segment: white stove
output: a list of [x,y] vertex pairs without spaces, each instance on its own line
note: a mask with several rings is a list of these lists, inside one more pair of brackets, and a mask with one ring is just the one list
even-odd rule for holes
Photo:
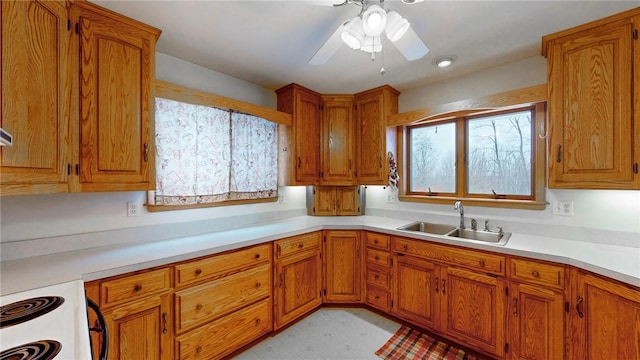
[[17,293],[0,296],[0,358],[27,360],[33,359],[78,360],[91,360],[86,301],[83,284],[81,280],[72,281]]

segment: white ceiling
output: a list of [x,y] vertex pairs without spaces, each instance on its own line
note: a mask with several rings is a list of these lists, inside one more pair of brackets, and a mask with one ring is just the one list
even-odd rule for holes
[[[340,24],[360,13],[360,6],[351,4],[336,8],[329,5],[342,0],[236,1],[211,0],[207,1],[101,0],[93,2],[163,30],[155,50],[201,66],[272,89],[295,82],[321,93],[354,93],[387,83],[401,91],[486,68],[540,55],[541,36],[639,6],[640,1],[450,1],[430,0],[410,5],[397,0],[383,2],[386,10],[395,10],[409,20],[413,29],[431,51],[425,57],[411,62],[405,60],[393,44],[383,38],[383,51],[371,62],[369,54],[342,46],[325,65],[310,65],[308,61]],[[453,53],[458,59],[449,69],[439,69],[432,64],[435,57]],[[387,73],[380,75],[379,70],[383,63]]]

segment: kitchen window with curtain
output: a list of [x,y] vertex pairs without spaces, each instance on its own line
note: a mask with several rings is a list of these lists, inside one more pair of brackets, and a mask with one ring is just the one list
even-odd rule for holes
[[195,207],[199,205],[210,204],[251,202],[251,200],[277,198],[278,162],[278,124],[259,117],[234,111],[208,106],[187,103],[158,97],[155,104],[156,156],[156,190],[149,198],[151,205],[173,207]]

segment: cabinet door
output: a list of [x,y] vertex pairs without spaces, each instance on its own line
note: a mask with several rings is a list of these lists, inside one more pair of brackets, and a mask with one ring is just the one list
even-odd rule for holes
[[442,312],[446,316],[442,321],[442,332],[473,348],[485,351],[503,357],[505,340],[504,333],[505,324],[504,301],[504,280],[494,277],[452,267],[446,267],[442,272],[440,290],[442,301]]
[[323,100],[321,138],[320,148],[321,154],[321,162],[320,183],[324,185],[350,185],[354,183],[353,170],[354,172],[354,155],[355,125],[353,119],[353,96],[324,96]]
[[397,100],[398,92],[392,88],[385,86],[360,93],[355,95],[356,113],[356,137],[357,141],[356,174],[358,184],[369,185],[388,185],[387,141],[388,139],[391,150],[395,142],[391,135],[387,140],[386,116],[397,112]]
[[317,216],[328,216],[337,215],[337,208],[336,187],[328,186],[317,186],[313,188],[314,195],[313,214]]
[[336,211],[338,215],[360,215],[360,187],[336,187],[336,203],[337,209]]
[[638,133],[637,123],[635,130],[632,111],[633,81],[632,71],[634,66],[633,47],[633,20],[629,18],[567,35],[553,40],[548,61],[549,73],[549,92],[550,173],[549,188],[640,188],[640,175],[634,173],[634,160],[637,164],[640,151],[637,142],[634,149],[634,138]]
[[298,318],[321,305],[322,299],[322,264],[319,250],[315,250],[306,251],[282,258],[276,262],[276,268],[274,282],[275,322],[274,328],[277,329]]
[[2,68],[2,113],[0,117],[0,126],[13,135],[14,143],[12,147],[0,147],[0,182],[2,195],[15,195],[68,192],[68,167],[72,140],[69,132],[71,117],[70,111],[71,101],[69,55],[70,32],[67,28],[67,10],[64,1],[1,1],[2,30],[1,34],[2,54],[1,58]]
[[318,178],[320,166],[320,155],[319,151],[320,137],[321,100],[319,96],[300,91],[295,94],[296,109],[294,119],[296,151],[296,181],[298,185],[312,185],[316,183]]
[[571,315],[573,342],[573,359],[640,359],[640,290],[588,274],[579,273]]
[[148,190],[153,188],[153,177],[154,147],[151,122],[152,104],[151,82],[154,77],[154,52],[156,35],[142,31],[139,27],[116,19],[88,8],[75,5],[73,9],[77,16],[80,33],[80,159],[80,181],[83,191],[130,190]]
[[508,328],[508,341],[512,359],[543,360],[564,359],[564,295],[559,292],[539,286],[534,286],[526,284],[511,283],[509,299],[510,303],[507,308]]
[[394,280],[392,314],[415,324],[437,330],[440,322],[440,267],[427,261],[407,256],[397,256],[393,262],[393,268]]
[[324,235],[325,256],[324,259],[325,289],[326,291],[324,300],[328,302],[347,302],[352,303],[361,301],[362,285],[362,247],[360,235],[358,231],[326,231]]
[[109,360],[126,360],[155,359],[168,360],[173,359],[173,333],[171,303],[171,294],[155,297],[103,311],[109,333],[108,356]]

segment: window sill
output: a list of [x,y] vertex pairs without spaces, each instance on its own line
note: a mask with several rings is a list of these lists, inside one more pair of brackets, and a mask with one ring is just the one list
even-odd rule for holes
[[544,210],[547,204],[546,202],[542,201],[499,199],[489,199],[469,198],[433,196],[407,195],[399,195],[399,201],[408,202],[428,203],[439,204],[452,204],[456,201],[462,201],[465,206],[480,206],[485,207],[508,208],[532,210]]
[[277,197],[273,198],[249,199],[236,200],[232,200],[220,202],[208,203],[195,204],[183,205],[159,205],[145,204],[147,211],[152,212],[171,211],[192,209],[196,209],[216,207],[238,205],[252,204],[261,203],[274,202],[279,201]]

